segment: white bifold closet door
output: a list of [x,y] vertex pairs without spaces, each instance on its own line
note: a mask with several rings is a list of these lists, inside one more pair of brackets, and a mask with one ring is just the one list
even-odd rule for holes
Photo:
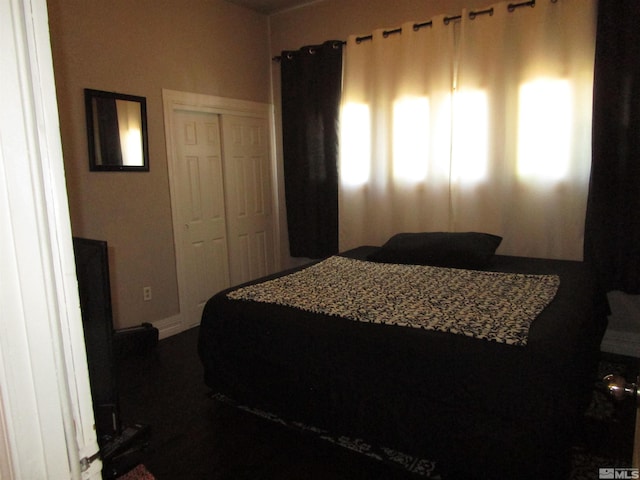
[[226,288],[273,272],[276,267],[272,207],[272,176],[268,122],[266,118],[242,115],[222,114],[205,110],[177,108],[171,112],[173,155],[171,162],[172,207],[174,215],[182,325],[180,331],[199,324],[205,303],[214,294]]

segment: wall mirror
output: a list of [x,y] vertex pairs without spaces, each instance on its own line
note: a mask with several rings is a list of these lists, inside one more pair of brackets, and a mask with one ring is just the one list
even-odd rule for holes
[[146,102],[145,97],[122,94],[89,89],[85,89],[85,103],[90,167],[90,171],[149,171],[147,131]]

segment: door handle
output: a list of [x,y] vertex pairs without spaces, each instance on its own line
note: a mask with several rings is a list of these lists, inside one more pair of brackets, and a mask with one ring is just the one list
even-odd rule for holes
[[640,405],[640,391],[638,385],[640,382],[640,376],[635,383],[627,382],[625,378],[620,375],[614,374],[608,374],[603,379],[607,389],[611,396],[620,401],[626,398],[634,398],[636,402]]

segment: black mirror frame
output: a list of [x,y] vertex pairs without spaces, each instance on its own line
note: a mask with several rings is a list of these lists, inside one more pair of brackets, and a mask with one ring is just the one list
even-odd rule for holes
[[[149,166],[147,125],[146,98],[132,95],[89,89],[84,89],[85,97],[85,107],[90,171],[96,171],[149,172]],[[132,101],[140,104],[143,165],[139,166],[127,165],[105,165],[97,163],[96,147],[94,138],[95,132],[93,109],[93,100],[95,97]]]

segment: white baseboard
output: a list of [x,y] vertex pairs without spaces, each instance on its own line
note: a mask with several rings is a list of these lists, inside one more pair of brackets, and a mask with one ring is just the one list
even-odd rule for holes
[[601,344],[601,351],[605,352],[634,357],[640,357],[640,333],[619,331],[607,329]]
[[179,333],[183,331],[181,315],[177,313],[177,315],[160,320],[152,322],[154,327],[158,328],[159,332],[159,339],[167,338],[168,337]]

